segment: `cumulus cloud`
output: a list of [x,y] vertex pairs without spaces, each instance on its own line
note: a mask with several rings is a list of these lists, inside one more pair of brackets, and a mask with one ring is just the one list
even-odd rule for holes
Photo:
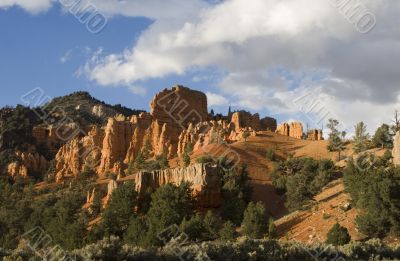
[[14,6],[18,6],[29,12],[33,14],[37,14],[41,12],[47,11],[51,6],[52,4],[52,0],[0,0],[0,8],[8,8]]
[[[400,1],[386,0],[372,0],[358,1],[376,16],[377,26],[368,34],[360,34],[352,23],[332,4],[332,0],[321,1],[307,0],[229,0],[217,2],[198,0],[91,0],[100,12],[109,16],[120,15],[132,17],[140,16],[152,19],[153,23],[143,32],[134,46],[129,46],[117,53],[96,52],[82,69],[89,79],[101,85],[108,86],[124,85],[136,91],[143,88],[132,87],[148,79],[176,75],[212,67],[221,72],[221,79],[213,84],[218,88],[209,94],[212,105],[229,100],[230,104],[253,110],[264,110],[272,114],[287,114],[290,119],[302,113],[292,102],[299,95],[309,92],[313,93],[323,100],[326,107],[348,126],[354,125],[355,121],[363,119],[373,128],[381,122],[389,119],[394,108],[399,108],[400,78],[397,71],[400,65],[400,37],[399,22]],[[50,0],[0,1],[0,8],[17,4],[26,9],[29,3],[44,3],[43,10],[49,5]]]
[[225,106],[229,104],[229,101],[224,96],[214,93],[210,92],[206,92],[208,102],[208,106],[210,107],[215,106]]
[[[375,14],[378,22],[376,27],[368,34],[360,34],[356,29],[330,1],[292,0],[228,0],[215,5],[199,3],[200,8],[195,11],[186,6],[181,9],[191,10],[191,17],[174,12],[175,18],[171,20],[166,13],[164,16],[150,15],[156,20],[141,36],[136,45],[117,54],[104,55],[86,65],[86,72],[89,78],[102,85],[129,85],[139,80],[162,77],[172,74],[180,75],[192,69],[212,66],[225,73],[225,77],[217,83],[219,95],[224,95],[235,105],[254,110],[266,109],[272,113],[280,114],[285,113],[298,115],[299,111],[294,108],[292,101],[301,90],[317,93],[321,97],[327,98],[326,106],[348,125],[352,125],[356,119],[363,119],[376,128],[377,123],[387,119],[395,107],[399,105],[400,81],[397,70],[400,64],[400,34],[398,30],[400,3],[389,0],[367,0],[362,2],[368,10]],[[279,67],[293,76],[287,77],[279,73]],[[367,112],[372,116],[370,120],[360,116]],[[317,75],[322,72],[322,77]]]

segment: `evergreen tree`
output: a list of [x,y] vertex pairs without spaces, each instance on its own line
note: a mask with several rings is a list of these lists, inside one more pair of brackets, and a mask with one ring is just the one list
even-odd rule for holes
[[273,217],[271,216],[269,219],[268,232],[269,238],[273,239],[277,237],[277,233],[276,228]]
[[219,232],[219,235],[221,240],[225,240],[230,241],[235,239],[237,235],[235,225],[230,221],[228,221],[224,223],[223,226]]
[[191,161],[190,157],[186,151],[183,156],[183,158],[184,166],[187,167],[189,166]]
[[180,226],[182,232],[183,232],[188,236],[189,240],[194,241],[205,239],[204,238],[206,230],[204,222],[202,218],[199,214],[197,214],[193,216],[188,220],[184,218]]
[[247,141],[247,140],[251,135],[250,131],[246,130],[243,132],[243,137],[245,141],[246,143]]
[[97,192],[94,193],[93,201],[90,207],[92,212],[92,214],[95,218],[97,216],[101,213],[102,207],[102,201],[99,193]]
[[163,154],[158,160],[159,164],[161,169],[167,169],[169,168],[169,164],[167,155],[165,154]]
[[331,244],[335,246],[344,245],[350,242],[351,240],[351,238],[348,232],[347,228],[340,226],[340,224],[336,223],[329,231],[327,235],[327,239],[326,243],[329,244]]
[[149,246],[162,244],[158,237],[163,230],[173,225],[180,224],[184,218],[188,218],[191,216],[193,209],[193,203],[190,186],[188,183],[182,183],[179,187],[169,183],[157,189],[152,195],[152,199],[150,208],[147,214],[147,218],[148,230],[146,240],[146,245]]
[[134,210],[137,205],[137,193],[135,190],[135,186],[133,182],[127,182],[117,188],[112,194],[109,202],[104,210],[102,217],[102,226],[106,235],[114,235],[122,237],[123,231],[127,229],[131,218],[135,215]]
[[147,229],[145,220],[141,217],[132,217],[129,223],[129,225],[124,235],[124,242],[128,244],[132,244],[138,246],[143,246]]
[[382,125],[382,126],[377,129],[374,136],[372,141],[375,147],[380,148],[392,148],[393,144],[393,138],[390,134],[390,129],[389,125],[385,124]]
[[244,211],[244,216],[242,224],[242,229],[244,234],[252,238],[259,238],[266,234],[268,229],[267,225],[268,223],[268,219],[266,214],[266,210],[264,206],[261,202],[256,203],[252,202],[250,202],[245,212]]
[[218,238],[218,233],[221,227],[221,220],[217,216],[212,213],[212,211],[208,210],[204,218],[204,225],[206,232],[205,239],[209,240],[213,240],[217,238]]
[[364,122],[360,122],[355,125],[355,135],[353,139],[354,151],[358,153],[362,152],[368,149],[368,145],[369,135],[366,130],[366,124],[365,126]]
[[210,111],[211,116],[215,116],[215,113],[213,109],[211,109],[211,113]]
[[249,183],[248,174],[246,166],[243,166],[239,169],[228,170],[231,168],[225,165],[225,159],[220,159],[220,166],[226,166],[223,168],[226,169],[223,178],[223,185],[222,189],[223,203],[221,209],[221,215],[224,220],[228,220],[232,221],[235,225],[239,226],[243,219],[243,214],[246,208],[247,204],[250,200],[252,191]]
[[328,122],[327,126],[330,130],[329,139],[328,138],[329,143],[327,147],[327,149],[331,152],[338,152],[338,159],[341,160],[341,152],[345,149],[344,138],[346,134],[344,131],[340,132],[337,128],[339,124],[338,120],[333,119],[329,119],[329,124]]

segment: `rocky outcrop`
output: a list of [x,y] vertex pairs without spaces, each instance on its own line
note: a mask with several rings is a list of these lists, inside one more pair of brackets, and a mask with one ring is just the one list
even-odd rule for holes
[[107,203],[110,198],[113,192],[118,188],[118,184],[116,180],[111,179],[108,184],[107,187],[107,192],[106,201]]
[[100,165],[98,169],[99,173],[104,173],[109,170],[115,171],[119,164],[125,159],[133,133],[133,124],[126,120],[124,116],[119,116],[114,118],[109,118],[107,125],[105,129],[105,134],[104,138],[102,142],[101,151],[101,160]]
[[288,123],[285,123],[278,125],[276,132],[282,135],[291,137],[295,138],[300,139],[303,137],[303,128],[302,123],[298,122],[292,122]]
[[323,132],[320,128],[319,130],[316,129],[311,129],[313,130],[308,130],[307,135],[307,140],[315,141],[324,140],[323,136]]
[[94,169],[100,164],[103,140],[104,136],[104,131],[99,128],[95,126],[89,131],[88,135],[82,138],[76,137],[72,140],[60,148],[55,158],[56,162],[56,181],[58,182],[67,177],[76,177],[79,172],[83,170],[85,166],[89,166],[90,168]]
[[122,176],[129,163],[135,160],[140,151],[145,148],[150,157],[165,155],[169,158],[183,155],[187,146],[191,143],[194,150],[196,150],[213,143],[229,143],[243,139],[243,134],[248,132],[255,137],[256,131],[268,125],[273,125],[273,119],[267,119],[260,121],[258,114],[253,115],[247,112],[241,111],[233,113],[231,123],[224,119],[207,121],[207,99],[205,94],[179,85],[169,90],[165,90],[155,96],[151,103],[151,113],[143,113],[129,117],[118,115],[108,119],[107,125],[102,128],[94,127],[85,138],[78,136],[60,148],[56,156],[57,181],[76,176],[87,165],[94,169],[100,177],[109,172]]
[[236,131],[239,132],[241,129],[249,127],[256,131],[260,130],[261,127],[259,114],[256,114],[252,115],[251,113],[244,111],[238,111],[233,113],[231,118],[231,122],[234,126]]
[[170,90],[166,89],[156,95],[150,104],[151,112],[150,112],[153,117],[161,123],[167,123],[177,125],[182,127],[186,127],[191,123],[195,124],[201,122],[207,121],[208,119],[207,98],[205,94],[201,92],[192,90],[188,88],[179,85],[174,87]]
[[394,147],[392,152],[393,160],[394,164],[396,165],[400,165],[400,132],[397,132],[395,137],[394,140]]
[[21,152],[17,151],[15,154],[17,160],[8,164],[7,168],[7,172],[11,177],[15,177],[19,176],[23,177],[32,176],[39,174],[44,173],[48,170],[49,166],[49,162],[42,156],[38,153],[31,150],[32,151],[26,152]]
[[177,185],[179,185],[184,182],[190,182],[194,195],[198,200],[199,206],[209,208],[221,206],[221,181],[218,166],[213,166],[205,164],[194,164],[186,168],[181,168],[160,170],[149,172],[140,172],[136,174],[134,180],[136,185],[136,189],[140,195],[143,195],[149,188],[154,190],[163,185],[170,183]]

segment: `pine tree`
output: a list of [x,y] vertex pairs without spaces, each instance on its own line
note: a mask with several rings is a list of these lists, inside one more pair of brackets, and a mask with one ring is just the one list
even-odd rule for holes
[[235,225],[230,221],[228,221],[224,223],[223,226],[219,232],[219,235],[221,240],[225,240],[229,241],[235,239],[237,235]]
[[218,237],[218,233],[221,227],[221,221],[217,216],[212,213],[212,211],[208,210],[204,218],[204,224],[206,232],[205,239],[209,240],[213,240],[217,238]]
[[337,128],[339,124],[338,120],[333,119],[329,119],[329,124],[328,122],[327,126],[330,130],[329,139],[328,138],[329,142],[327,149],[332,152],[338,152],[338,159],[341,160],[341,152],[345,149],[344,138],[346,134],[346,132],[342,131],[341,133]]
[[269,238],[273,239],[276,238],[277,235],[276,228],[273,217],[270,217],[269,219],[268,232]]
[[335,246],[344,245],[350,242],[351,240],[351,238],[348,232],[347,228],[340,226],[340,224],[336,223],[330,230],[327,235],[327,239],[326,243],[329,244],[331,244]]
[[158,237],[161,232],[172,225],[180,224],[185,217],[187,218],[191,216],[193,211],[193,207],[192,192],[188,183],[182,183],[179,187],[169,183],[157,189],[152,195],[152,199],[150,208],[147,214],[148,231],[146,237],[146,245],[150,246],[153,245],[161,245],[161,242]]
[[90,207],[92,211],[92,215],[95,217],[99,215],[101,213],[102,207],[102,201],[99,193],[97,192],[94,193],[93,201]]
[[366,125],[363,123],[365,122],[360,122],[355,125],[355,135],[353,139],[354,151],[358,153],[362,152],[366,150],[367,150],[368,146],[369,135],[366,130]]
[[247,140],[250,136],[251,135],[250,131],[246,130],[243,132],[243,137],[245,141],[246,143],[247,141]]
[[161,169],[165,169],[169,168],[169,163],[168,158],[166,154],[163,154],[158,160],[159,165]]
[[390,129],[389,125],[385,124],[381,124],[383,125],[377,129],[375,134],[373,138],[373,142],[374,146],[378,148],[379,147],[383,149],[386,148],[391,148],[393,145],[393,139],[391,135],[390,134]]
[[250,202],[245,212],[244,211],[244,216],[242,224],[242,229],[245,235],[246,235],[252,238],[259,238],[266,234],[268,229],[267,225],[268,223],[268,219],[266,214],[266,210],[264,206],[261,202],[256,203],[252,202]]
[[190,157],[186,151],[183,156],[183,158],[184,166],[187,167],[189,166],[191,161]]
[[104,211],[102,217],[102,226],[106,234],[107,235],[111,235],[122,236],[122,232],[128,227],[130,220],[134,215],[134,210],[137,205],[137,193],[135,190],[135,185],[131,182],[127,182],[117,188],[111,195],[110,201]]

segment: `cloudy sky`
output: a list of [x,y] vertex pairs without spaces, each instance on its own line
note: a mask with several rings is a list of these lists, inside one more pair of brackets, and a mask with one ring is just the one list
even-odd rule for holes
[[[236,109],[243,109],[278,118],[279,121],[300,120],[311,127],[321,126],[328,117],[336,117],[350,133],[355,123],[362,120],[366,122],[372,132],[381,122],[390,122],[395,109],[400,109],[399,95],[400,91],[400,1],[392,0],[207,0],[82,0],[84,7],[74,4],[78,0],[0,0],[0,83],[3,93],[0,97],[0,106],[17,104],[21,95],[36,87],[40,87],[51,96],[60,96],[76,90],[85,90],[102,100],[111,103],[120,103],[130,107],[147,109],[149,100],[159,90],[179,83],[203,91],[208,95],[210,108],[225,114],[229,105]],[[78,11],[88,7],[85,14]],[[351,10],[358,10],[353,16]]]

